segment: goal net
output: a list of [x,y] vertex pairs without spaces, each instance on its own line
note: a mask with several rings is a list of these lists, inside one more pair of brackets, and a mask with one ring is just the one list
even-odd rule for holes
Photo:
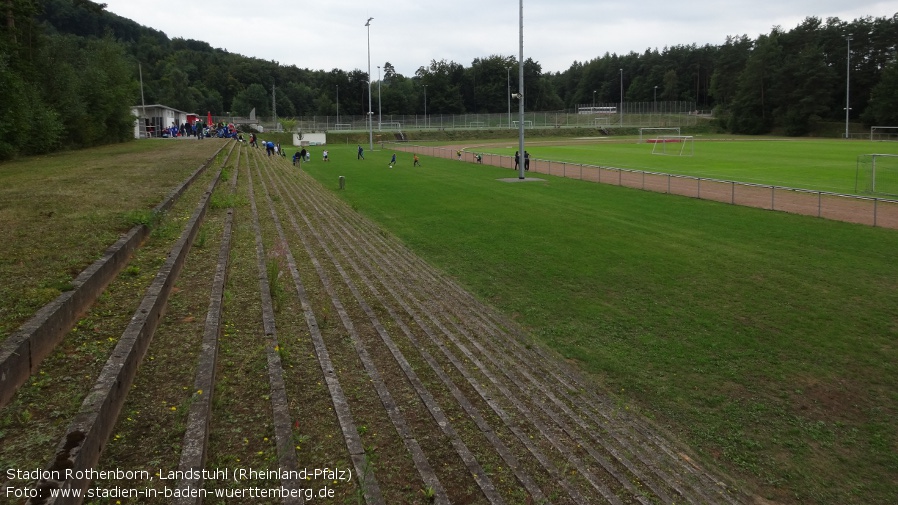
[[639,143],[643,143],[650,139],[655,138],[659,135],[678,136],[682,133],[681,132],[679,127],[645,127],[639,129]]
[[898,126],[872,126],[870,130],[870,141],[898,141]]
[[686,156],[694,156],[694,136],[662,135],[646,141],[653,144],[652,154],[661,155]]
[[893,196],[898,196],[898,154],[866,154],[857,156],[856,183],[855,192]]

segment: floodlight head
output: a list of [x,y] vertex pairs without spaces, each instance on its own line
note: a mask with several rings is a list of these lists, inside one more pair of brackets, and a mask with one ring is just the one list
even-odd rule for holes
[[516,99],[518,99],[523,98],[523,97],[522,93],[513,93],[511,96]]
[[365,25],[366,26],[370,26],[370,22],[374,19],[373,17],[369,17]]

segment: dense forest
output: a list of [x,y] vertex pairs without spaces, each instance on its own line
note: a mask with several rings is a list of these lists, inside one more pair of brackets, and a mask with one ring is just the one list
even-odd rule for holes
[[[0,96],[4,96],[0,118],[0,158],[121,141],[131,136],[130,107],[141,102],[139,79],[142,75],[145,103],[159,103],[190,112],[245,115],[254,107],[260,117],[272,116],[272,88],[276,89],[278,117],[336,115],[338,92],[340,114],[363,115],[367,108],[367,74],[360,69],[304,69],[229,52],[200,41],[174,38],[106,11],[105,5],[86,0],[0,0],[5,19],[0,34]],[[890,18],[863,18],[850,21],[809,17],[789,31],[777,27],[753,40],[742,34],[729,37],[724,44],[674,46],[623,55],[607,54],[585,62],[575,62],[564,72],[543,73],[539,63],[528,58],[524,63],[527,111],[571,110],[579,104],[619,102],[622,90],[625,102],[661,100],[694,101],[700,109],[713,110],[719,128],[735,133],[804,135],[814,130],[815,123],[844,120],[850,36],[850,115],[853,122],[898,126],[898,13]],[[518,62],[515,56],[487,55],[466,65],[450,61],[432,61],[409,77],[396,73],[390,62],[384,62],[381,92],[383,114],[422,114],[426,85],[428,113],[445,114],[506,112],[507,75],[516,75]]]

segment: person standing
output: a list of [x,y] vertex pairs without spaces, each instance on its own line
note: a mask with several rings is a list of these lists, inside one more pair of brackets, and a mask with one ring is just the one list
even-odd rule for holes
[[413,166],[417,166],[419,167],[421,166],[418,155],[416,153],[414,156],[414,161]]
[[396,163],[396,154],[394,153],[393,152],[391,160],[389,164],[390,168],[392,168]]
[[358,145],[358,150],[357,159],[365,160],[364,159],[364,151],[361,145]]
[[514,157],[514,170],[518,170],[519,168],[520,156],[519,151],[516,151]]
[[328,151],[329,150],[325,149],[322,154],[323,156],[323,160],[324,162],[328,162],[329,160],[328,155]]
[[524,156],[524,163],[525,171],[529,171],[530,165],[530,157],[529,152],[525,151]]

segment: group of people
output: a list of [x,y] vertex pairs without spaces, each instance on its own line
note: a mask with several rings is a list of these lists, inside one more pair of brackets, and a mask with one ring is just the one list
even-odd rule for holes
[[[525,171],[529,171],[530,165],[530,157],[529,153],[525,149],[524,156],[524,167]],[[520,152],[516,150],[514,158],[514,170],[519,170],[520,164]]]
[[205,136],[208,136],[205,123],[197,121],[193,123],[176,124],[174,123],[162,132],[162,136],[172,138],[194,136],[201,139]]
[[271,141],[263,142],[265,145],[267,154],[269,157],[273,155],[278,156],[286,157],[286,152],[281,148],[280,143],[275,143]]
[[[363,147],[359,144],[357,148],[357,160],[364,160],[364,151]],[[389,163],[389,167],[392,168],[397,162],[397,157],[394,152]],[[417,154],[414,154],[413,159],[413,166],[421,166],[419,158]]]
[[[296,166],[298,161],[301,162],[311,162],[311,151],[306,149],[307,148],[302,148],[301,150],[294,153],[293,160],[293,165]],[[322,151],[322,161],[327,162],[329,161],[329,154],[327,149]]]

